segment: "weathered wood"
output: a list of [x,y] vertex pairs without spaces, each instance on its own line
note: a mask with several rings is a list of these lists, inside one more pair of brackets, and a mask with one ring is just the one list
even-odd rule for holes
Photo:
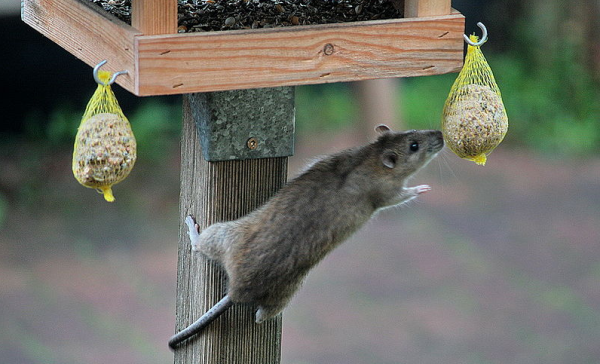
[[[273,157],[285,157],[293,155],[294,149],[294,119],[295,95],[293,87],[276,87],[267,89],[250,89],[243,92],[222,92],[202,93],[192,99],[192,112],[197,125],[203,152],[203,157],[209,161],[216,161]],[[229,113],[213,106],[230,105],[235,105],[235,112]],[[258,99],[262,100],[260,104],[255,103]]]
[[[127,69],[128,75],[117,78],[117,83],[138,96],[142,96],[313,84],[394,77],[424,76],[458,71],[462,67],[463,49],[464,16],[457,12],[442,16],[371,21],[351,23],[183,34],[145,35],[162,31],[162,26],[153,23],[144,16],[133,15],[140,28],[149,27],[143,33],[123,23],[86,0],[23,0],[22,20],[91,66],[95,66],[102,58],[109,61],[104,69],[114,72]],[[138,0],[133,12],[151,14],[153,7],[145,1]],[[429,3],[428,9],[435,9],[442,0],[420,0],[419,9]],[[159,16],[166,16],[170,12],[164,9]],[[173,25],[171,21],[165,28],[172,31]],[[167,0],[153,0],[164,5]]]
[[451,0],[405,0],[405,9],[404,13],[405,17],[409,18],[416,17],[425,17],[434,16],[447,15],[451,13]]
[[170,34],[177,33],[177,1],[171,0],[132,0],[131,20],[132,26],[145,35]]
[[[134,89],[134,80],[135,80],[133,39],[140,32],[111,16],[107,16],[101,8],[89,2],[69,0],[22,0],[22,20],[57,44],[89,65],[94,66],[105,59],[109,62],[101,69],[113,72],[127,70],[128,74],[117,77],[117,83],[129,90]],[[90,81],[92,76],[90,71]]]
[[136,95],[172,94],[193,92],[313,84],[393,77],[424,76],[458,71],[462,65],[464,21],[462,15],[457,13],[441,17],[387,20],[352,23],[203,33],[136,37],[138,77]]
[[[186,228],[183,222],[186,215],[193,215],[202,229],[215,222],[231,220],[246,214],[262,204],[286,183],[287,157],[217,162],[208,162],[203,159],[190,105],[200,103],[191,101],[200,94],[184,95],[184,119],[181,150],[182,157],[181,176],[179,253],[177,293],[177,317],[176,332],[191,324],[225,295],[225,274],[217,265],[198,254],[192,255]],[[254,308],[235,304],[230,310],[210,325],[202,334],[187,341],[175,351],[175,363],[230,364],[237,363],[278,364],[280,360],[281,317],[258,325],[254,323]],[[233,105],[220,106],[223,112],[231,112],[237,107]],[[260,96],[256,102],[258,108],[261,103]]]

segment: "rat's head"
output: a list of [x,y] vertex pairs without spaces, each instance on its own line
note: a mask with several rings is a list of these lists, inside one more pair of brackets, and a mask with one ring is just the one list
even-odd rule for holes
[[442,133],[436,130],[412,130],[404,132],[394,132],[384,125],[380,125],[376,129],[381,135],[375,143],[379,157],[379,162],[384,171],[387,170],[397,178],[407,178],[424,166],[443,148],[444,144]]

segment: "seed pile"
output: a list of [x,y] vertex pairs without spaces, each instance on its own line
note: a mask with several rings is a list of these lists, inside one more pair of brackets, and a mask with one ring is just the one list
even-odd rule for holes
[[125,179],[132,169],[136,160],[136,141],[128,121],[120,116],[112,113],[101,113],[93,116],[83,122],[78,131],[76,138],[73,156],[73,172],[76,179],[84,186],[97,189],[104,194],[107,201],[114,201],[111,190],[111,186]]
[[487,86],[475,84],[469,84],[458,89],[456,99],[445,107],[443,125],[444,138],[449,148],[460,157],[473,160],[479,164],[485,163],[485,155],[490,153],[503,139],[508,129],[508,118],[500,95]]
[[[383,19],[403,18],[403,0],[230,0],[178,0],[178,32],[187,32],[218,31],[224,30],[267,28],[286,26],[339,23]],[[131,24],[131,0],[89,0],[101,6],[107,11],[127,23]],[[399,8],[394,8],[391,1]]]

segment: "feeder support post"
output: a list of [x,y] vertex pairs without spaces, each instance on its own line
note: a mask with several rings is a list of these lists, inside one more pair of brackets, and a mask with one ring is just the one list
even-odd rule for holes
[[[201,230],[216,222],[236,219],[250,212],[268,200],[287,180],[287,157],[293,150],[293,144],[285,147],[285,143],[293,143],[294,103],[294,87],[272,88],[190,94],[183,96],[183,124],[181,148],[180,230],[179,235],[176,322],[177,332],[192,323],[222,298],[226,291],[226,277],[223,269],[200,254],[192,252],[184,221],[185,216],[193,215]],[[200,334],[186,341],[175,350],[175,363],[184,364],[235,364],[279,364],[281,348],[281,316],[258,325],[254,321],[255,306],[234,305]],[[207,161],[204,143],[210,142],[217,155],[230,156],[223,160]],[[267,136],[275,130],[280,134],[277,138]],[[240,151],[244,156],[236,156]]]

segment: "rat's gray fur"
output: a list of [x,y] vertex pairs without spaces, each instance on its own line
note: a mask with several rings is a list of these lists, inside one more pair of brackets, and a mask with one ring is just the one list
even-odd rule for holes
[[442,132],[431,130],[425,131],[392,132],[386,127],[381,125],[378,129],[382,134],[376,141],[368,145],[343,151],[318,161],[284,187],[263,206],[238,220],[213,224],[199,234],[191,217],[185,220],[189,226],[193,249],[220,263],[228,274],[228,298],[235,303],[249,303],[257,305],[256,322],[267,320],[281,312],[300,285],[309,270],[334,248],[361,227],[379,209],[403,203],[430,189],[428,185],[406,188],[407,179],[420,169],[440,151],[443,146]]

